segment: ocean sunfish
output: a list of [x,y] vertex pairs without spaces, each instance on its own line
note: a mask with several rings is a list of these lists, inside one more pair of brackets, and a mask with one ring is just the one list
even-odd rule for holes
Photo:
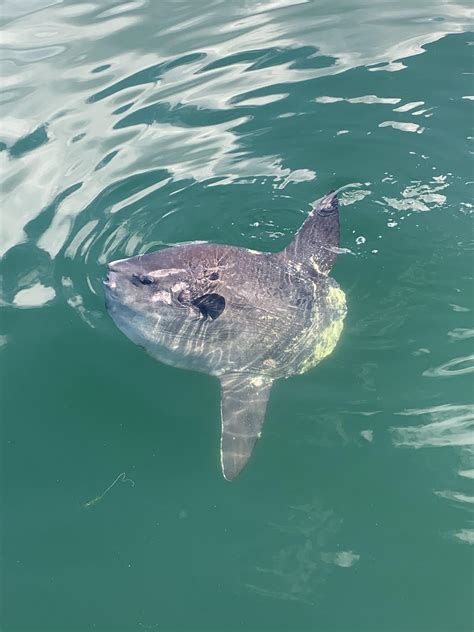
[[202,372],[219,377],[221,388],[221,462],[223,475],[228,480],[235,479],[249,459],[256,441],[260,436],[272,383],[276,379],[302,373],[314,367],[333,350],[340,336],[346,311],[345,295],[336,282],[328,276],[339,247],[339,216],[337,194],[332,192],[317,202],[289,245],[278,253],[261,252],[239,247],[207,243],[179,244],[159,251],[113,262],[109,265],[105,286],[106,307],[118,327],[125,335],[159,361],[178,367]]

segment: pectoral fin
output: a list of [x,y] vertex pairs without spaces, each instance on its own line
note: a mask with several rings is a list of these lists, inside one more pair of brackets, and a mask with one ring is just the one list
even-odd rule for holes
[[206,294],[197,298],[192,301],[193,305],[199,309],[204,318],[210,317],[213,320],[219,317],[225,309],[225,298],[217,293],[212,293],[210,294]]
[[265,415],[268,398],[273,380],[265,376],[246,374],[229,374],[221,377],[221,418],[222,424],[221,447],[221,462],[223,475],[228,480],[234,479],[244,467],[249,459],[257,439],[260,435]]

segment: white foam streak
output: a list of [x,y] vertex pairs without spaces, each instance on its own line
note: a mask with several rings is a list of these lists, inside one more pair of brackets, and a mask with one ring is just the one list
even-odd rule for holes
[[428,423],[421,425],[405,427],[395,427],[391,428],[392,439],[397,447],[407,447],[420,448],[450,446],[474,446],[474,405],[448,405],[450,404],[424,409],[407,410],[397,414],[412,417],[420,417],[428,419]]
[[461,529],[461,530],[457,532],[454,534],[457,539],[468,544],[474,545],[474,529]]
[[463,503],[474,504],[474,497],[459,493],[454,491],[448,490],[441,491],[437,491],[433,492],[438,496],[456,502]]
[[401,99],[399,98],[379,97],[375,95],[364,95],[366,96],[352,97],[343,98],[341,97],[334,97],[326,96],[316,97],[315,101],[319,103],[327,104],[345,101],[345,102],[355,104],[395,104],[399,103]]
[[391,127],[395,129],[407,132],[416,133],[422,133],[424,130],[424,128],[417,124],[408,122],[396,121],[388,120],[390,121],[385,121],[379,124],[379,128],[387,127]]
[[440,366],[431,368],[423,372],[423,376],[434,377],[450,377],[468,374],[474,372],[474,353],[473,355],[455,358],[447,362]]

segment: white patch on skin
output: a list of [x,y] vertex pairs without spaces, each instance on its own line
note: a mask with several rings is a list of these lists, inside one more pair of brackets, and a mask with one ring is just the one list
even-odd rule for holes
[[314,256],[310,256],[310,261],[313,267],[317,273],[322,275],[327,276],[327,273],[322,272],[320,268],[319,264]]
[[277,363],[276,362],[274,359],[267,359],[262,363],[266,366],[270,368],[275,368]]
[[186,288],[187,286],[188,285],[184,282],[178,282],[172,286],[171,290],[175,293]]
[[164,302],[168,304],[171,304],[171,296],[168,292],[164,291],[162,292],[156,292],[150,299],[154,302]]
[[170,268],[168,269],[152,271],[147,275],[153,278],[160,278],[172,275],[178,273],[183,272],[187,272],[183,269]]

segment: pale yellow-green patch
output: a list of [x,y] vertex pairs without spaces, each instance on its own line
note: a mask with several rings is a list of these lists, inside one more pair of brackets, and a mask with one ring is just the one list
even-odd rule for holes
[[337,286],[330,286],[328,293],[328,299],[331,308],[343,311],[345,316],[346,304],[345,295],[341,288]]
[[318,364],[322,359],[330,354],[335,347],[343,329],[343,320],[341,317],[340,319],[333,321],[327,328],[322,331],[318,337],[318,341],[311,356],[306,360],[301,368],[301,372],[307,371]]
[[302,373],[307,371],[317,365],[322,359],[330,354],[334,349],[340,337],[343,327],[343,321],[346,314],[346,304],[344,292],[338,287],[331,286],[328,291],[327,300],[329,310],[333,312],[333,319],[327,327],[320,331],[318,325],[318,318],[315,319],[314,331],[315,345],[312,352],[302,365],[300,371]]

